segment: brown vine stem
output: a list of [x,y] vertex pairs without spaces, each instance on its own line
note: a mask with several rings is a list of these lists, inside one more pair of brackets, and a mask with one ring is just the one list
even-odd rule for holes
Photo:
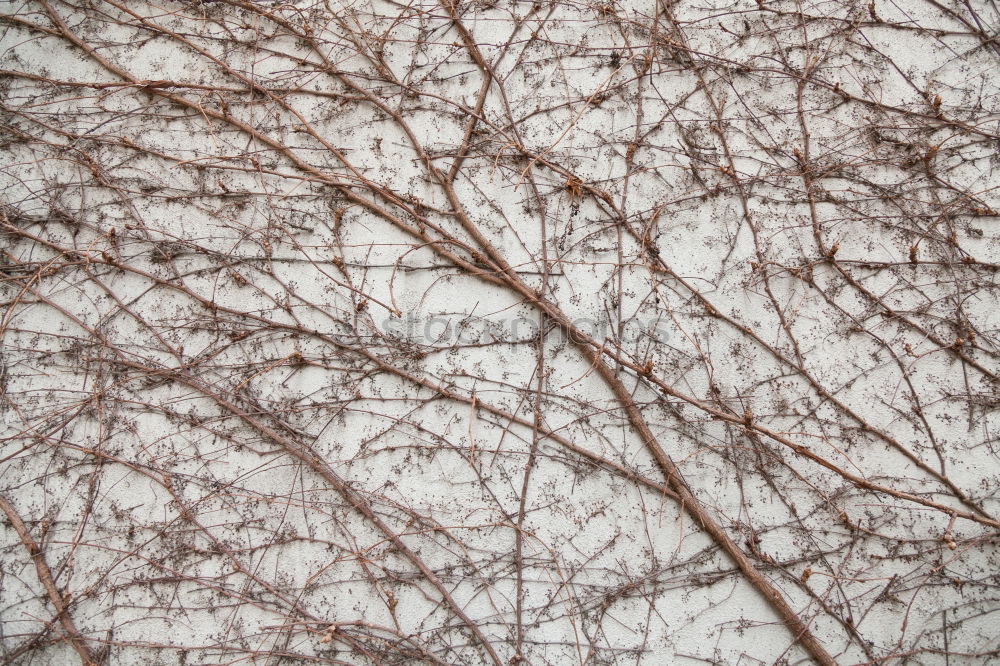
[[44,551],[32,537],[28,529],[15,509],[5,497],[0,496],[0,507],[4,512],[34,564],[38,580],[42,584],[55,611],[64,633],[64,638],[79,656],[83,666],[96,666],[100,663],[87,644],[86,640],[77,630],[69,613],[70,593],[59,591],[45,558]]

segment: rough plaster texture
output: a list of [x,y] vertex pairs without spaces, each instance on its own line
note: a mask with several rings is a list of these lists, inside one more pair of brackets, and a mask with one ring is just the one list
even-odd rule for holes
[[[684,484],[838,663],[981,664],[998,657],[998,239],[1000,132],[1000,15],[994,2],[534,2],[64,2],[4,2],[0,54],[3,136],[0,492],[5,506],[0,570],[2,651],[15,664],[528,663],[532,664],[809,663],[814,659],[730,556],[680,505],[636,424],[640,417],[681,472]],[[589,346],[627,389],[636,418],[583,351]],[[553,305],[589,342],[542,313],[537,298]]]

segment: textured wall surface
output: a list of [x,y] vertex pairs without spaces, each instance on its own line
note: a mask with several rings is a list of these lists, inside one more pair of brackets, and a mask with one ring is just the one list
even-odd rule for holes
[[1000,657],[1000,362],[1000,10],[993,0],[760,0],[494,1],[4,0],[0,18],[0,655],[9,664],[976,664]]

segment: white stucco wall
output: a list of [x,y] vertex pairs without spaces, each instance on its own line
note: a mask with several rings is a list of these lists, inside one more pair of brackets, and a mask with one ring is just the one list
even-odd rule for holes
[[[2,377],[0,620],[4,658],[18,664],[519,663],[543,664],[806,663],[816,660],[746,574],[680,502],[636,423],[643,422],[683,476],[683,484],[838,663],[982,664],[998,657],[997,285],[1000,134],[999,14],[993,3],[618,2],[614,3],[176,2],[48,2],[2,5]],[[596,350],[630,397],[624,401],[587,355]],[[592,338],[581,345],[556,325],[553,311]]]

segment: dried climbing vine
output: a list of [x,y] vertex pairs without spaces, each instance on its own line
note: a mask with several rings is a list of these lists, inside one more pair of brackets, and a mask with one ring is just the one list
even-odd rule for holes
[[824,2],[516,2],[23,0],[2,8],[0,212],[0,506],[5,516],[0,564],[0,650],[9,664],[345,664],[980,663],[1000,656],[998,394],[1000,229],[1000,9],[991,1]]

